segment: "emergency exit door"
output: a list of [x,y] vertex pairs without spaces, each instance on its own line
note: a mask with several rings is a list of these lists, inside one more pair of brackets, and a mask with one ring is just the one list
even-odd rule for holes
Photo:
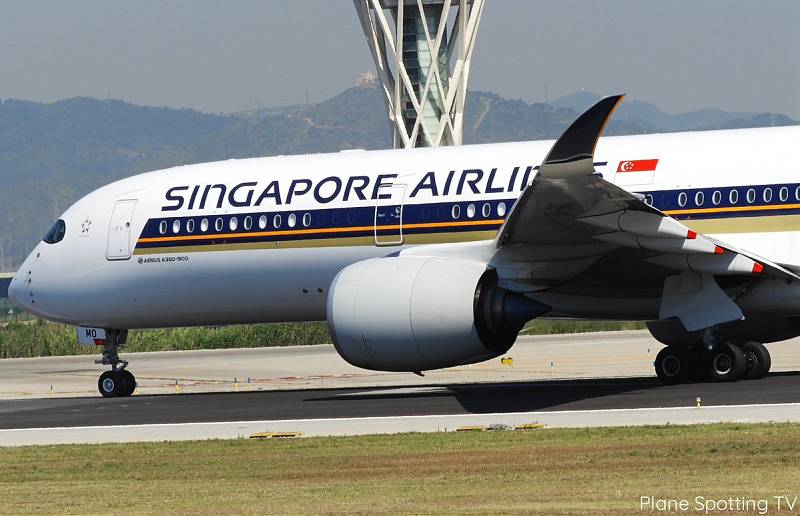
[[109,228],[107,246],[107,260],[128,260],[131,256],[131,228],[137,200],[122,200],[116,202],[113,209]]
[[385,246],[400,245],[404,243],[403,226],[403,204],[406,187],[405,185],[386,185],[380,187],[378,191],[378,198],[376,202],[374,225],[374,241],[376,246]]

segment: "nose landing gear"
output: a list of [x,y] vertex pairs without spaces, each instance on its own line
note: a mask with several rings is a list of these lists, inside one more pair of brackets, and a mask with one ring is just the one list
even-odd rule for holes
[[114,370],[104,372],[100,377],[98,381],[98,387],[100,392],[103,397],[126,397],[132,395],[136,387],[136,382],[134,376],[127,370]]
[[100,377],[98,381],[98,387],[100,394],[104,397],[127,397],[132,395],[136,388],[136,381],[134,375],[126,369],[128,362],[119,358],[118,348],[125,343],[127,336],[127,330],[107,330],[107,338],[101,358],[94,363],[105,365],[111,365],[112,370],[104,372]]

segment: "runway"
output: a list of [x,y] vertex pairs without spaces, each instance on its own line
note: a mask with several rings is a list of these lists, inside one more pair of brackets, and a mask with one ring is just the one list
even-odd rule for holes
[[550,381],[494,384],[402,387],[371,389],[342,389],[138,396],[124,399],[74,398],[0,401],[0,429],[20,428],[158,424],[234,421],[405,416],[501,413],[572,410],[632,409],[670,407],[693,407],[700,396],[702,405],[740,405],[800,403],[800,373],[781,373],[763,379],[730,383],[705,383],[662,387],[655,378]]
[[536,422],[552,426],[611,426],[647,424],[680,424],[728,421],[755,422],[780,421],[800,421],[800,373],[778,373],[763,379],[726,384],[717,383],[665,386],[650,378],[514,382],[501,384],[345,389],[322,389],[291,391],[140,396],[126,399],[76,398],[0,401],[0,445],[112,442],[120,441],[234,438],[265,431],[298,432],[308,435],[357,435],[369,433],[450,430],[466,425],[517,425]]
[[[217,438],[245,436],[257,431],[297,431],[309,435],[344,435],[406,431],[433,431],[467,425],[543,423],[549,426],[601,426],[728,421],[800,421],[800,371],[780,371],[760,380],[664,386],[653,376],[582,378],[581,373],[609,374],[608,357],[596,362],[585,352],[584,357],[580,370],[572,378],[536,379],[536,374],[523,374],[525,367],[506,368],[496,364],[442,371],[430,377],[364,374],[369,376],[328,375],[328,384],[350,385],[346,387],[316,388],[291,388],[295,381],[278,389],[244,392],[211,392],[172,394],[140,394],[124,399],[106,399],[96,396],[0,400],[0,445]],[[584,352],[591,341],[621,339],[631,346],[646,346],[642,334],[612,336],[580,336],[558,340],[548,352],[566,364],[577,349]],[[292,361],[301,353],[324,356],[323,366],[306,361],[300,369],[307,373],[322,373],[330,357],[325,347],[305,351],[296,349],[271,350],[271,364],[283,364],[280,357]],[[643,354],[623,363],[643,371],[649,356]],[[783,345],[773,356],[796,357],[796,345]],[[201,352],[196,357],[212,357],[210,369],[220,361],[218,352]],[[53,371],[52,359],[40,359],[37,367]],[[302,377],[301,385],[315,384],[317,375]],[[524,367],[528,351],[515,353]],[[240,356],[240,349],[221,356]],[[82,372],[76,378],[86,382]],[[85,360],[89,357],[68,358]]]
[[[424,379],[409,373],[376,372],[357,368],[346,363],[331,345],[143,353],[122,353],[137,380],[137,395],[154,394],[175,394],[177,383],[182,393],[348,388],[433,385],[449,385],[605,378],[654,377],[653,360],[662,346],[645,331],[624,331],[565,335],[523,336],[503,358],[513,358],[513,364],[504,364],[499,358],[477,364],[426,372]],[[66,397],[98,397],[97,378],[105,368],[94,364],[95,355],[0,360],[0,399]],[[774,372],[800,371],[800,338],[770,345]]]

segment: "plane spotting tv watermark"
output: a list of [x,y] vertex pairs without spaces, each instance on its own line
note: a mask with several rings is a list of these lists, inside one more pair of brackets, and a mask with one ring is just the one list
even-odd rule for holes
[[708,514],[715,513],[740,513],[744,512],[764,515],[772,511],[782,512],[786,511],[793,512],[800,510],[800,495],[778,495],[761,498],[753,498],[737,497],[721,498],[707,497],[698,495],[693,498],[660,498],[653,496],[640,496],[639,507],[640,512],[666,513],[685,512],[691,512]]

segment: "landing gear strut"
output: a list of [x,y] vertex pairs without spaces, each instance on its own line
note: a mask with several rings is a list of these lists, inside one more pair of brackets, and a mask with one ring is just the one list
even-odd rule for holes
[[132,395],[136,387],[136,381],[134,376],[126,369],[128,362],[119,358],[118,348],[125,343],[127,336],[127,330],[107,330],[107,340],[104,346],[101,359],[95,361],[95,363],[105,365],[110,365],[112,369],[103,373],[98,380],[98,388],[102,397],[127,397]]
[[729,382],[744,379],[754,379],[763,378],[769,372],[771,361],[769,352],[763,344],[756,342],[748,342],[741,345],[729,342],[715,344],[709,342],[701,348],[676,345],[669,345],[659,352],[654,363],[656,374],[662,382],[668,385],[693,382],[708,378],[721,382]]

